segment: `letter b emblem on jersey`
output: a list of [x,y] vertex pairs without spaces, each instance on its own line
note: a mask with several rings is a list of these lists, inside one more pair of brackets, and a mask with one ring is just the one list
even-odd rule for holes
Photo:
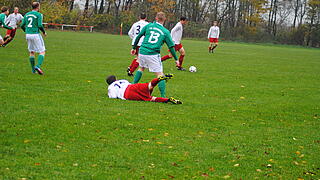
[[150,31],[151,35],[148,41],[149,43],[153,43],[153,44],[158,42],[160,35],[160,34],[154,31]]

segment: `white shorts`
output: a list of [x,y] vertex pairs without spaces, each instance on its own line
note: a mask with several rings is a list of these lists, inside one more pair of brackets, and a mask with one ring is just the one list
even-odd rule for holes
[[139,63],[140,67],[148,68],[150,72],[163,72],[163,68],[161,60],[160,54],[154,55],[144,55],[140,54],[138,55]]
[[38,53],[45,52],[45,47],[43,39],[41,35],[39,34],[26,34],[26,39],[28,44],[28,48],[29,52],[34,52]]
[[0,34],[0,40],[3,40],[2,36]]

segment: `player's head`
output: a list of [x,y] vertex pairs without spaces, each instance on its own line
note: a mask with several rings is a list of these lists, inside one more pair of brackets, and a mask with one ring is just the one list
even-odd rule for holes
[[146,18],[146,14],[145,13],[141,13],[140,15],[140,19],[143,20],[147,19]]
[[33,2],[32,5],[32,9],[35,10],[40,10],[40,3],[38,2]]
[[14,12],[16,15],[19,11],[19,8],[18,7],[14,7]]
[[4,5],[1,9],[1,13],[3,13],[7,15],[9,14],[9,8],[5,6]]
[[218,22],[217,21],[213,21],[213,25],[216,26],[218,25]]
[[112,75],[108,76],[106,79],[106,83],[109,85],[116,81],[116,76]]
[[180,18],[181,25],[182,24],[186,24],[187,22],[187,18],[183,16]]
[[165,22],[166,18],[165,13],[163,12],[158,12],[156,16],[156,21],[163,24]]

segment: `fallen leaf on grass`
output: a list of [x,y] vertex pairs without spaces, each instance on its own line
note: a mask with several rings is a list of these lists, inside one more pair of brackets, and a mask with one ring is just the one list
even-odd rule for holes
[[239,98],[243,100],[246,98],[242,96]]
[[89,83],[93,82],[91,80],[87,80],[88,84]]
[[173,146],[168,146],[169,149],[173,148]]
[[154,129],[153,128],[149,128],[148,131],[153,131]]
[[260,169],[256,169],[257,172],[262,172],[262,170]]
[[302,153],[299,151],[294,152],[298,155],[300,155]]
[[205,173],[204,173],[200,176],[206,177],[210,176],[209,175]]
[[167,176],[172,179],[174,178],[174,176],[170,175]]
[[149,142],[149,140],[141,140],[144,142]]
[[91,167],[97,167],[97,164],[92,164]]
[[210,171],[212,172],[216,170],[212,167],[210,167],[209,170]]
[[164,133],[164,136],[169,136],[169,133]]
[[162,142],[156,142],[156,144],[165,144]]
[[42,164],[40,163],[35,163],[34,165],[38,166]]
[[73,163],[73,166],[76,167],[78,166],[78,163]]
[[239,167],[241,165],[239,164],[234,164],[234,167]]
[[178,166],[178,164],[174,162],[173,161],[172,166]]
[[273,166],[271,164],[267,164],[267,167],[270,168]]
[[231,177],[230,175],[226,175],[222,177],[225,179],[227,179]]
[[32,141],[27,139],[23,141],[25,142],[23,143],[28,143]]

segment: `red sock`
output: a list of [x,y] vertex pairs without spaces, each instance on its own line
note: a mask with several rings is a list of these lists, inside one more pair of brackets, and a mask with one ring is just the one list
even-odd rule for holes
[[183,59],[184,59],[184,55],[180,55],[179,60],[179,67],[182,67]]
[[155,102],[168,102],[169,98],[155,97],[153,98],[155,98],[154,101]]
[[154,88],[159,82],[159,79],[158,78],[154,78],[151,82],[151,84]]
[[169,55],[166,55],[162,57],[161,60],[162,61],[164,61],[171,58]]
[[132,73],[139,67],[139,63],[137,62],[137,58],[135,58],[132,62],[130,66],[130,73]]

